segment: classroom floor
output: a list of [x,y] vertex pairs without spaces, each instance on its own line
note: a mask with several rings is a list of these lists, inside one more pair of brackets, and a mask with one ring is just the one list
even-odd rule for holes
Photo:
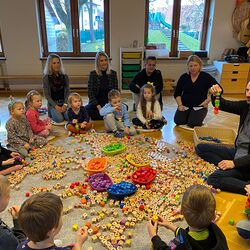
[[[238,236],[235,225],[233,226],[228,223],[229,219],[233,218],[236,223],[240,220],[246,218],[243,211],[245,205],[246,197],[241,195],[232,194],[224,192],[221,192],[216,195],[217,205],[217,210],[221,212],[222,216],[217,223],[225,234],[229,245],[229,249],[250,249],[250,242],[244,240]],[[151,136],[161,140],[161,138],[174,145],[178,140],[183,140],[189,142],[193,142],[193,132],[175,126],[173,119],[174,113],[176,109],[176,104],[172,96],[165,96],[163,100],[164,104],[163,114],[169,123],[159,132],[147,133],[147,136]],[[237,116],[223,112],[220,112],[216,117],[213,113],[212,107],[210,106],[208,114],[204,122],[209,126],[212,126],[230,128],[237,130],[239,120]],[[8,97],[1,97],[0,104],[1,123],[0,130],[0,141],[4,144],[6,137],[5,124],[9,116],[7,109]],[[124,100],[129,106],[130,115],[133,116],[135,112],[132,112],[132,101],[129,95],[125,96]],[[103,131],[103,122],[95,122],[95,129],[98,131]],[[14,93],[14,97],[24,100],[24,94],[18,95]],[[82,93],[84,103],[87,102],[86,94]],[[60,134],[60,137],[66,137],[68,133]],[[232,97],[237,99],[241,97]],[[46,103],[44,100],[44,107]]]

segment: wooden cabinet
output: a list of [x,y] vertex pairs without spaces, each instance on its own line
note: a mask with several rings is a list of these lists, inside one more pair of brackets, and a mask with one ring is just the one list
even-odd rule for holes
[[120,74],[121,90],[129,90],[129,84],[137,73],[142,70],[143,64],[143,48],[120,48]]
[[230,63],[223,61],[214,61],[214,64],[217,69],[219,73],[219,81],[222,87],[223,87],[224,93],[229,94],[241,94],[245,93],[245,88],[247,83],[250,79],[250,73],[249,75],[250,67],[250,63]]

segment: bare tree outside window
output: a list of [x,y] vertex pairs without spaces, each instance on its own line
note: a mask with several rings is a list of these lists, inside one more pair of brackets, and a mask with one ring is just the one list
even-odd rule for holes
[[86,55],[89,56],[96,54],[97,51],[104,50],[109,54],[109,0],[39,0],[39,5],[42,37],[43,43],[43,54],[46,55],[52,52],[56,52],[65,56],[82,56]]

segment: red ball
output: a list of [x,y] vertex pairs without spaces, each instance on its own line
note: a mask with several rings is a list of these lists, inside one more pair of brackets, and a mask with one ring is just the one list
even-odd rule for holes
[[145,208],[143,204],[142,203],[139,207],[139,208],[141,211],[145,209],[143,208]]
[[27,191],[25,194],[26,197],[29,197],[30,195],[29,191],[28,193]]

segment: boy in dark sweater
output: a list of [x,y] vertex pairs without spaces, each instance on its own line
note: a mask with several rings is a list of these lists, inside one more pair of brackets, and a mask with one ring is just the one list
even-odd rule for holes
[[[25,235],[20,228],[17,218],[18,218],[19,211],[19,207],[18,206],[14,206],[10,208],[10,212],[13,218],[13,222],[14,226],[13,228],[9,228],[0,218],[0,250],[16,250],[16,249],[18,245],[21,241],[25,240],[26,236]],[[10,185],[8,180],[5,176],[1,175],[0,176],[0,212],[3,212],[7,207],[9,202],[10,196]]]
[[[162,250],[173,249],[180,250],[184,249],[207,250],[224,250],[228,249],[227,242],[225,237],[223,233],[217,225],[212,222],[215,218],[215,214],[216,202],[213,195],[210,190],[206,187],[201,185],[193,185],[187,189],[183,196],[181,207],[181,211],[189,226],[185,229],[181,228],[159,216],[159,220],[155,222],[149,221],[148,226],[148,230],[154,250]],[[159,224],[169,229],[174,232],[175,238],[168,244],[162,241],[160,237],[157,234],[157,230]]]

